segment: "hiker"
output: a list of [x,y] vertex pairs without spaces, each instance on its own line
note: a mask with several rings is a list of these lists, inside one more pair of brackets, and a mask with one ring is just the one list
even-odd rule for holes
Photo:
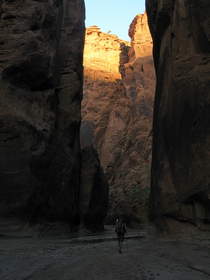
[[124,236],[127,230],[126,229],[126,224],[123,220],[122,218],[117,218],[116,220],[115,227],[115,231],[117,235],[119,248],[119,253],[122,253],[122,244],[124,240]]

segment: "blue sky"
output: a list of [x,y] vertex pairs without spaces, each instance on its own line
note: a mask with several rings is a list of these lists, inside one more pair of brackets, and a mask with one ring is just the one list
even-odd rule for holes
[[128,29],[131,22],[136,15],[144,12],[145,8],[145,0],[85,0],[86,6],[86,26],[96,25],[100,27],[103,32],[107,32],[110,30],[112,34],[116,34],[122,39],[126,40],[130,40],[128,36]]

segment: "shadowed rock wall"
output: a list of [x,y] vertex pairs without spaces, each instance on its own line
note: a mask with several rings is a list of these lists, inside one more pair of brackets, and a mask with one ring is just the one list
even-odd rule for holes
[[154,55],[157,77],[157,83],[154,113],[152,177],[152,193],[151,197],[153,218],[160,220],[169,217],[199,225],[199,222],[210,221],[210,106],[210,16],[210,4],[208,0],[176,1],[167,0],[157,1],[147,0],[147,11],[154,42]]
[[82,154],[81,161],[82,159],[81,168],[81,178],[80,201],[80,208],[81,222],[88,228],[95,230],[102,230],[103,228],[104,220],[106,216],[107,212],[108,204],[108,198],[109,190],[107,181],[100,163],[97,152],[92,146],[87,146],[82,149]]
[[4,1],[0,2],[0,216],[24,215],[27,213],[35,219],[37,216],[66,220],[73,224],[78,220],[80,159],[79,129],[80,123],[80,105],[82,93],[82,62],[84,31],[84,4],[82,0],[75,0],[53,1],[48,0],[38,1]]

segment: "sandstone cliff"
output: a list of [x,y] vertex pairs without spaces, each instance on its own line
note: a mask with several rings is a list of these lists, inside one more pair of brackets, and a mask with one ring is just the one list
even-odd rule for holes
[[210,119],[209,109],[210,103],[209,79],[210,73],[210,5],[208,0],[194,1],[157,1],[147,0],[147,10],[154,43],[154,55],[157,77],[157,83],[154,113],[154,126],[152,176],[152,216],[158,221],[165,221],[170,218],[191,223],[198,225],[203,222],[210,221],[210,144],[210,131],[209,127]]
[[82,82],[83,78],[82,67],[83,42],[84,34],[84,5],[82,0],[45,1],[18,1],[1,1],[0,6],[0,182],[0,216],[29,215],[35,219],[39,216],[54,219],[66,220],[70,223],[76,223],[78,218],[79,194],[80,154],[79,134],[80,118],[80,104],[82,93]]
[[84,68],[85,72],[84,95],[82,106],[82,145],[94,145],[98,152],[101,163],[109,182],[110,188],[109,219],[121,212],[130,219],[143,219],[150,187],[151,134],[151,128],[153,100],[155,79],[151,54],[152,50],[152,42],[147,23],[147,19],[146,15],[138,15],[132,23],[129,32],[131,39],[131,44],[116,37],[115,35],[103,33],[99,28],[95,26],[86,29],[86,35],[84,57]]

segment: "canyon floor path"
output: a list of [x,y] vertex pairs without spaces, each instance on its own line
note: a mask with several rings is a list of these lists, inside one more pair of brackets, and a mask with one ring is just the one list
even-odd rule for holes
[[33,238],[29,236],[1,236],[0,241],[0,280],[113,280],[159,280],[205,280],[210,279],[210,237],[202,240],[196,239],[185,239],[181,240],[169,238],[167,239],[156,238],[149,236],[142,231],[130,230],[125,241],[122,254],[118,253],[114,232],[111,229],[104,233],[97,235],[83,235],[70,238],[41,237]]

